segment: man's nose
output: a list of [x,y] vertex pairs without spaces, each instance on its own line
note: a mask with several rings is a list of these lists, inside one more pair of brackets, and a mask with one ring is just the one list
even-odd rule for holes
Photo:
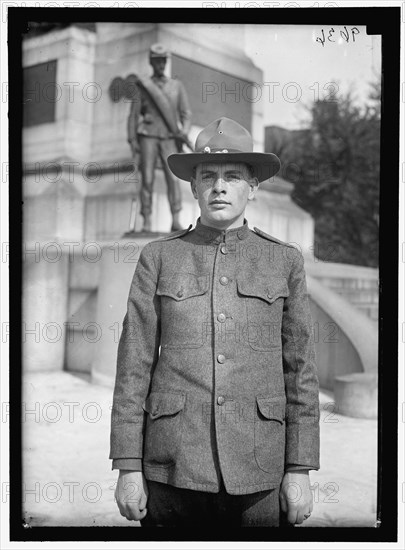
[[226,192],[226,184],[225,180],[222,176],[218,176],[215,181],[213,186],[213,190],[216,192]]

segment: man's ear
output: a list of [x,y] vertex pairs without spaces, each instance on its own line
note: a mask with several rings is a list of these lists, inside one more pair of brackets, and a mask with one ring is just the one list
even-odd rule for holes
[[191,190],[193,195],[196,200],[198,200],[198,197],[196,189],[196,181],[194,177],[192,177],[190,181],[191,186]]
[[256,177],[249,179],[249,191],[248,200],[253,200],[254,197],[259,185],[258,179]]

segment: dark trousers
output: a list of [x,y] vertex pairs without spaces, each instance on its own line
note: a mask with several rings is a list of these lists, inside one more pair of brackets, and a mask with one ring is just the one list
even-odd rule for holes
[[280,523],[279,488],[246,495],[229,495],[222,485],[219,493],[209,493],[180,488],[154,481],[148,481],[149,494],[147,504],[147,514],[141,522],[142,527],[200,527],[204,524],[208,530],[213,527],[221,528],[232,527],[278,527]]
[[141,192],[141,216],[150,215],[152,211],[152,198],[157,157],[161,157],[160,158],[166,181],[169,203],[172,215],[181,210],[181,196],[180,183],[170,170],[167,162],[167,158],[170,154],[178,152],[174,139],[163,139],[152,137],[139,136],[141,160],[142,185]]

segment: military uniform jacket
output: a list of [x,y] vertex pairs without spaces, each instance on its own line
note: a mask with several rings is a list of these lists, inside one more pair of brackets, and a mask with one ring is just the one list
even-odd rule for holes
[[319,468],[319,400],[311,320],[301,253],[293,247],[276,240],[257,230],[250,230],[246,222],[242,228],[220,231],[203,225],[198,221],[195,229],[147,244],[140,255],[131,286],[119,346],[112,415],[110,459],[142,458],[143,472],[147,479],[200,491],[219,492],[221,477],[229,494],[246,494],[277,487],[288,467]]
[[[137,135],[165,139],[172,137],[169,130],[157,108],[151,99],[144,93],[140,92],[132,102],[130,112],[128,119],[128,141],[130,142],[137,139]],[[156,85],[167,98],[174,114],[183,133],[187,134],[190,128],[191,122],[191,111],[186,91],[181,81],[174,78],[169,78],[165,76],[159,77],[152,76],[150,80]]]

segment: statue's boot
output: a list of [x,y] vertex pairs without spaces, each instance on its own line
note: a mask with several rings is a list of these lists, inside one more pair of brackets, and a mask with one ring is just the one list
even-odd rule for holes
[[144,219],[142,231],[145,232],[151,232],[151,217],[150,215],[147,215],[143,216]]
[[177,213],[173,214],[173,219],[171,229],[172,232],[182,230],[183,228],[179,220],[179,215],[180,214]]

